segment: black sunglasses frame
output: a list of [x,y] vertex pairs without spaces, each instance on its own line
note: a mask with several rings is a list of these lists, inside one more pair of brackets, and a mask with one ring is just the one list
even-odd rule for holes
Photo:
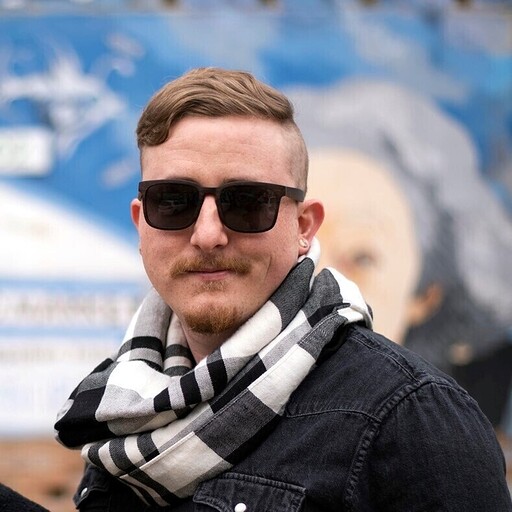
[[[206,195],[214,195],[220,219],[225,226],[233,231],[244,233],[259,233],[267,231],[273,228],[277,220],[280,202],[283,196],[288,197],[298,202],[303,202],[305,198],[305,191],[300,189],[272,183],[261,182],[243,181],[228,182],[218,187],[204,187],[192,181],[182,180],[163,179],[161,180],[150,180],[138,182],[138,199],[142,201],[144,217],[147,223],[152,227],[160,230],[175,231],[185,229],[189,227],[196,222],[203,204]],[[255,230],[235,229],[225,222],[224,215],[220,203],[221,194],[224,190],[242,185],[244,187],[251,186],[264,187],[268,189],[276,195],[277,205],[275,216],[270,226]],[[162,184],[186,185],[192,187],[198,192],[199,198],[198,203],[195,207],[196,210],[191,220],[187,225],[176,228],[170,227],[163,227],[156,225],[152,221],[148,212],[146,197],[147,192],[150,188]]]

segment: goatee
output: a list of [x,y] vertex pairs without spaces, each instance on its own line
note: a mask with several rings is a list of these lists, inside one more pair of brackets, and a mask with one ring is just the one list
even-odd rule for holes
[[[186,312],[183,319],[192,331],[201,334],[219,334],[233,330],[240,326],[244,320],[240,311],[236,306],[228,306],[211,304],[206,307]],[[219,256],[199,256],[195,258],[180,259],[175,262],[170,270],[171,277],[178,278],[190,272],[213,271],[229,271],[239,275],[247,275],[250,271],[251,265],[249,260],[241,258],[231,258]],[[226,287],[225,280],[201,282],[196,289],[196,293],[223,293]]]
[[236,329],[243,322],[240,314],[236,307],[228,307],[220,306],[218,307],[214,306],[202,311],[198,311],[186,313],[184,319],[186,323],[192,331],[201,334],[209,334],[207,335],[219,334]]

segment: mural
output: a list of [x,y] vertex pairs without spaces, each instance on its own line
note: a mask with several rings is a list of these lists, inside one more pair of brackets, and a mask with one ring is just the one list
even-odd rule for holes
[[[117,347],[129,319],[147,287],[128,210],[140,176],[134,130],[141,108],[160,85],[192,67],[212,65],[247,70],[291,95],[311,149],[310,194],[321,194],[328,206],[328,220],[320,234],[325,263],[338,266],[361,285],[374,311],[378,328],[427,357],[460,379],[481,402],[496,427],[512,432],[512,398],[507,408],[510,385],[511,312],[506,254],[511,250],[512,174],[512,13],[504,8],[457,9],[446,2],[411,2],[408,8],[385,1],[370,9],[350,0],[343,2],[280,3],[278,8],[236,7],[236,2],[225,2],[213,9],[188,7],[141,13],[72,14],[21,15],[10,11],[0,15],[0,358],[0,436],[12,445],[29,438],[51,439],[54,416],[77,379]],[[53,497],[70,497],[69,467],[66,478],[51,482]],[[69,509],[34,493],[29,480],[26,489],[17,487],[56,512]],[[58,474],[64,465],[45,444],[40,450],[56,469],[46,469],[45,474]],[[23,443],[13,450],[21,454]]]
[[[503,385],[479,396],[482,406],[496,426],[500,423],[512,377],[512,345],[509,333],[512,320],[512,304],[507,297],[512,280],[509,270],[509,256],[512,252],[512,223],[502,204],[490,190],[479,171],[475,148],[465,129],[424,97],[400,85],[386,81],[351,78],[320,91],[315,89],[291,91],[310,149],[309,193],[324,200],[327,213],[319,234],[323,249],[323,264],[337,268],[360,285],[365,297],[374,310],[375,329],[410,348],[461,380],[465,378],[464,370],[497,352],[504,375],[500,378],[495,369],[492,377]],[[501,365],[504,355],[509,364]]]

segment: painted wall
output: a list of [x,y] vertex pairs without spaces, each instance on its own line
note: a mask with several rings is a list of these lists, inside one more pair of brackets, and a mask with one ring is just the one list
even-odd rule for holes
[[[329,214],[320,234],[325,264],[336,265],[361,285],[375,310],[376,326],[461,378],[484,403],[497,428],[505,428],[510,377],[511,273],[507,269],[511,252],[512,158],[512,14],[505,2],[477,2],[474,9],[456,9],[453,2],[380,2],[373,8],[362,8],[359,2],[275,2],[276,8],[256,7],[257,2],[182,2],[182,7],[167,11],[127,12],[116,0],[102,3],[102,12],[69,7],[64,14],[49,13],[59,2],[47,2],[28,15],[15,10],[0,11],[0,436],[0,479],[56,512],[73,511],[70,499],[81,472],[81,461],[51,440],[54,416],[80,378],[117,347],[130,317],[148,286],[140,263],[135,232],[129,217],[129,203],[135,193],[140,171],[133,132],[142,107],[157,88],[192,67],[213,65],[247,70],[291,95],[311,151],[310,193],[324,197]],[[512,443],[502,436],[502,444],[510,459]]]
[[[165,12],[20,15],[10,13],[0,16],[0,352],[0,435],[50,433],[54,414],[78,379],[117,346],[129,318],[147,286],[142,270],[128,208],[140,175],[133,133],[141,108],[157,88],[191,67],[213,65],[250,70],[262,79],[289,93],[295,100],[300,121],[312,150],[312,176],[323,165],[330,152],[348,148],[369,151],[343,139],[339,121],[350,104],[362,103],[358,88],[375,89],[364,102],[373,106],[365,115],[370,124],[373,112],[387,122],[402,111],[401,144],[409,147],[408,158],[428,161],[419,171],[449,176],[442,188],[450,207],[447,215],[472,211],[471,221],[479,224],[478,236],[466,222],[456,225],[452,248],[469,278],[454,292],[479,296],[496,328],[488,339],[464,341],[457,332],[438,335],[434,323],[410,340],[410,324],[398,337],[442,366],[459,349],[457,361],[467,361],[500,345],[511,322],[509,300],[500,293],[503,283],[510,287],[510,273],[502,271],[503,258],[491,259],[498,283],[489,288],[487,253],[510,250],[510,212],[512,181],[512,14],[505,9],[457,9],[435,2],[427,9],[415,2],[395,8],[391,1],[370,9],[355,3],[299,3],[278,9],[224,8],[173,9]],[[425,119],[445,118],[456,127],[447,138],[425,142],[437,128],[415,118],[415,105],[425,105]],[[440,157],[454,136],[468,155],[444,159]],[[460,197],[463,212],[458,211],[456,192],[471,182],[479,194]],[[432,235],[411,220],[417,214],[409,207],[412,235],[427,238]],[[326,248],[340,237],[332,233],[322,241],[336,266],[336,251]],[[341,166],[331,162],[330,174],[345,183]],[[482,248],[470,258],[463,259],[469,246]],[[405,91],[395,97],[386,84]],[[462,323],[469,306],[455,320]],[[402,193],[410,200],[411,188]],[[394,173],[391,159],[385,165]]]

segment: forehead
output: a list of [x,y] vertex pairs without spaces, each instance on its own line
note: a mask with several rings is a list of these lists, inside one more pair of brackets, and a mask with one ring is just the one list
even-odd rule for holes
[[221,175],[227,179],[256,179],[255,174],[263,173],[258,179],[273,182],[281,182],[283,177],[292,176],[296,158],[296,141],[297,137],[289,127],[270,120],[248,117],[186,117],[170,128],[168,140],[157,146],[147,146],[141,149],[141,162],[144,179],[155,179],[185,177],[196,178],[190,174],[213,175]]
[[312,152],[310,160],[310,175],[309,192],[322,199],[326,209],[325,229],[331,222],[333,229],[340,231],[342,226],[361,231],[361,235],[373,236],[384,234],[388,237],[392,232],[398,237],[404,236],[416,239],[413,213],[410,204],[401,187],[388,170],[376,161],[353,152],[341,150]]

